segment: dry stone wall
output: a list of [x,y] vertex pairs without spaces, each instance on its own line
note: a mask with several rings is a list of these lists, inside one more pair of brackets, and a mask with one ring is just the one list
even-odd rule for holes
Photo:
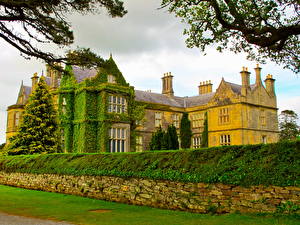
[[246,188],[232,185],[216,184],[192,183],[184,183],[161,180],[155,180],[132,178],[126,178],[103,176],[78,176],[46,174],[8,173],[0,172],[0,184],[38,190],[76,195],[105,200],[140,205],[202,213],[214,212],[218,213],[241,212],[275,212],[279,205],[287,203],[300,207],[300,187],[254,186]]

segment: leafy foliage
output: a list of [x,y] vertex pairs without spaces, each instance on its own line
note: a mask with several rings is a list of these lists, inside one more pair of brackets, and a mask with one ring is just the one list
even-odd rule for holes
[[25,107],[25,111],[23,115],[23,119],[17,134],[11,138],[11,142],[8,147],[9,150],[8,153],[10,155],[26,154],[45,153],[52,153],[57,151],[57,128],[56,113],[53,106],[52,97],[49,90],[44,77],[41,77],[35,89],[30,96],[28,102]]
[[280,140],[291,140],[296,139],[299,134],[300,136],[300,129],[298,125],[297,124],[298,115],[295,112],[291,110],[285,110],[283,111],[282,111],[279,117],[280,121],[279,125],[280,131]]
[[[108,129],[115,123],[124,123],[131,124],[130,129],[130,143],[133,150],[135,146],[135,133],[134,129],[136,128],[135,121],[140,120],[144,117],[144,105],[138,105],[134,100],[134,89],[128,84],[111,56],[108,60],[101,62],[101,66],[95,68],[96,76],[78,83],[74,75],[72,66],[67,65],[63,74],[60,87],[58,91],[59,95],[59,109],[60,129],[64,132],[63,143],[65,152],[102,152],[109,151],[108,140]],[[123,96],[127,102],[127,113],[122,113],[108,112],[108,99],[110,94],[117,96]],[[113,75],[115,79],[115,83],[108,83],[108,75]]]
[[[100,13],[100,8],[105,8],[111,17],[122,17],[127,13],[123,6],[123,2],[119,0],[74,0],[70,1],[66,0],[42,1],[34,0],[18,0],[10,1],[6,0],[4,1],[0,1],[0,37],[11,45],[16,48],[26,57],[36,57],[44,60],[48,63],[67,61],[67,58],[60,56],[55,56],[54,53],[42,51],[38,46],[38,44],[52,43],[62,47],[68,46],[72,44],[74,40],[73,34],[70,23],[66,19],[66,14],[79,13],[84,15],[88,13]],[[77,51],[81,53],[88,53],[81,58],[90,57],[92,53],[89,51]],[[22,24],[16,30],[15,28],[15,24]]]
[[161,127],[161,125],[157,130],[157,131],[152,134],[152,137],[150,143],[150,147],[149,145],[150,150],[161,150],[163,145],[164,139],[163,141],[164,137],[164,132]]
[[283,64],[285,68],[288,68],[297,73],[300,73],[300,46],[299,42],[300,26],[300,18],[299,14],[300,4],[298,0],[255,0],[251,1],[239,0],[232,0],[228,1],[222,0],[162,0],[162,7],[169,7],[169,11],[174,13],[190,26],[188,30],[187,28],[184,32],[188,37],[186,42],[188,47],[198,47],[201,51],[205,51],[208,46],[215,45],[217,50],[222,51],[228,48],[235,53],[243,51],[247,53],[248,59],[264,62],[266,58],[271,60],[278,64]]
[[0,145],[0,149],[1,151],[4,147],[6,143],[4,143]]
[[172,124],[173,125],[168,126],[167,132],[170,139],[170,145],[168,146],[168,150],[175,150],[179,149],[179,145],[177,132],[176,127]]
[[191,144],[192,131],[191,130],[191,123],[189,119],[188,120],[188,115],[187,113],[183,113],[182,118],[180,124],[180,134],[181,144],[181,148],[185,149],[186,148],[190,148]]
[[208,123],[207,112],[205,113],[204,124],[204,128],[202,134],[201,141],[201,145],[202,149],[204,147],[208,147]]
[[179,149],[179,145],[177,132],[175,126],[173,125],[169,125],[166,131],[163,131],[161,127],[158,128],[157,131],[152,134],[152,137],[150,143],[150,147],[149,145],[150,150],[175,150]]
[[160,151],[142,152],[138,153],[92,154],[51,154],[10,156],[0,157],[0,171],[13,172],[60,174],[73,175],[79,176],[84,175],[100,176],[103,175],[125,177],[137,177],[153,179],[160,179],[176,181],[189,182],[220,183],[246,186],[259,185],[296,186],[300,187],[300,141],[292,142],[280,142],[275,144],[234,146],[226,146],[210,148],[198,150]]

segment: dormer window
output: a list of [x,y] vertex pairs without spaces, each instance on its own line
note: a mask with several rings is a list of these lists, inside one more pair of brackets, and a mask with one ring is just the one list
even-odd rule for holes
[[127,109],[127,103],[126,98],[122,96],[110,95],[109,94],[108,105],[108,112],[113,113],[111,112],[118,113],[126,113]]
[[108,75],[107,80],[108,78],[108,83],[116,83],[116,81],[115,76],[111,75]]

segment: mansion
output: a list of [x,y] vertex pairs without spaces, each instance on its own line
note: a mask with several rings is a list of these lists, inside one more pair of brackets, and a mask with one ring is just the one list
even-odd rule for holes
[[[198,95],[190,97],[179,97],[174,94],[173,87],[173,75],[169,72],[164,74],[162,78],[162,93],[156,93],[138,90],[128,84],[111,56],[100,68],[87,69],[67,65],[63,74],[47,66],[46,81],[53,94],[54,103],[58,111],[59,123],[61,134],[61,140],[64,152],[128,152],[149,150],[149,144],[152,134],[160,127],[165,130],[172,123],[179,130],[181,117],[184,112],[188,113],[191,124],[192,133],[191,148],[200,148],[202,134],[204,127],[205,114],[207,115],[208,131],[208,146],[257,144],[262,143],[272,143],[278,141],[278,130],[277,105],[274,85],[275,81],[269,73],[266,77],[263,85],[261,78],[261,68],[257,65],[255,69],[255,83],[250,85],[250,72],[244,66],[240,72],[241,84],[230,83],[222,79],[215,92],[213,92],[213,84],[209,81],[200,82]],[[34,89],[39,79],[36,73],[32,78],[32,87],[21,85],[16,104],[8,106],[7,128],[6,137],[8,142],[10,137],[15,134],[22,119],[22,112],[30,94]]]

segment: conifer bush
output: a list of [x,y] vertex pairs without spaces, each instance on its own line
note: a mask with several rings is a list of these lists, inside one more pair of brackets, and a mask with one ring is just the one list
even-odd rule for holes
[[23,115],[22,123],[21,123],[17,134],[11,138],[10,143],[8,147],[8,154],[11,155],[27,154],[44,153],[52,153],[57,151],[57,127],[56,114],[53,103],[51,94],[47,85],[44,77],[41,77],[35,89],[30,96]]
[[188,118],[188,114],[184,112],[180,123],[180,134],[181,144],[181,148],[185,149],[190,148],[191,144],[192,131],[191,130],[191,123],[189,119]]
[[173,126],[175,125],[169,125],[166,131],[163,131],[161,127],[154,133],[153,134],[150,143],[150,150],[175,150],[179,149],[179,145],[177,132],[175,127]]
[[201,148],[208,147],[208,124],[207,111],[205,114],[204,125],[204,129],[202,133],[201,140]]

